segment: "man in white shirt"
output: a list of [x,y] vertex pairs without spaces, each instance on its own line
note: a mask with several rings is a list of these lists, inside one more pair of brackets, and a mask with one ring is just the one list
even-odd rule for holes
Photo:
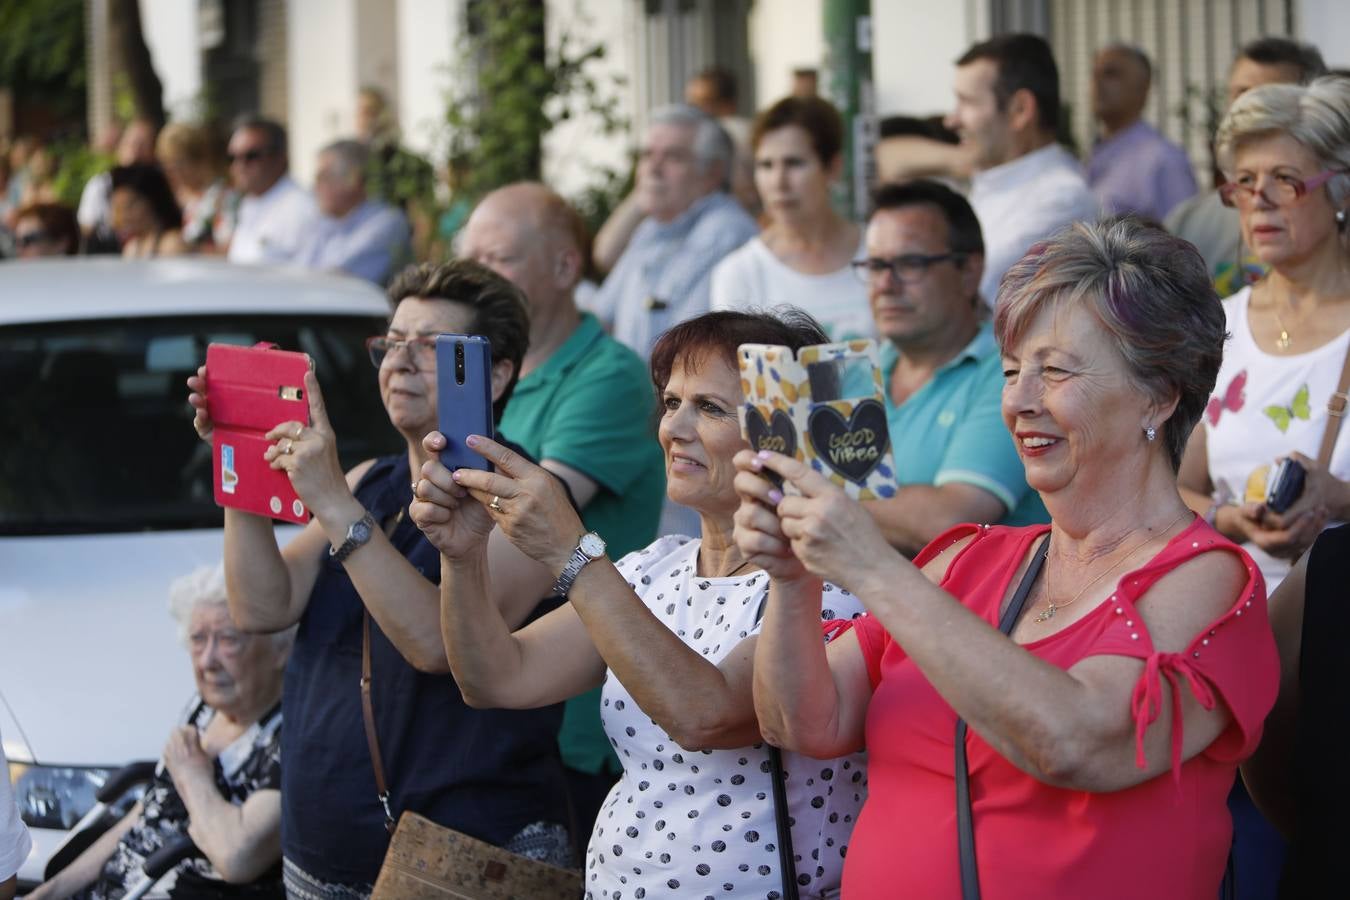
[[286,132],[278,123],[261,117],[248,117],[237,122],[229,142],[227,155],[231,180],[243,196],[228,253],[231,262],[257,264],[281,264],[293,262],[307,233],[316,223],[318,211],[313,198],[289,177]]
[[945,124],[960,136],[962,147],[968,149],[975,168],[969,199],[979,218],[985,241],[985,272],[979,288],[984,301],[992,307],[1002,275],[1035,243],[1074,221],[1098,218],[1099,204],[1084,179],[1077,159],[1056,143],[1060,104],[1058,72],[1050,47],[1040,36],[1008,33],[974,45],[956,63],[955,85],[956,105]]
[[383,286],[395,269],[411,260],[410,229],[404,214],[388,204],[367,198],[365,178],[369,152],[367,146],[354,140],[341,140],[328,145],[319,152],[314,194],[321,213],[314,227],[303,237],[294,262],[311,269],[345,272]]

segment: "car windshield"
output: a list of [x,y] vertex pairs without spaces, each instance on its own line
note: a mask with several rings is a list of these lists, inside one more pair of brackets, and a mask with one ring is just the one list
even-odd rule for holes
[[253,315],[93,320],[0,326],[0,485],[0,534],[25,535],[222,527],[223,515],[213,500],[210,448],[193,433],[185,380],[204,360],[208,343],[248,345],[264,340],[313,358],[344,468],[402,446],[380,401],[376,376],[363,345],[363,338],[384,332],[386,321],[376,316],[267,316]]

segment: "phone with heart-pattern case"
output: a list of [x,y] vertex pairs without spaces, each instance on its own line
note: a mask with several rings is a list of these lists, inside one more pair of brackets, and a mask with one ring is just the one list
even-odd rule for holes
[[[771,449],[806,463],[859,500],[895,496],[897,485],[886,417],[879,354],[874,340],[858,340],[804,347],[795,353],[784,345],[742,344],[737,353],[743,399],[739,410],[743,435],[754,450]],[[793,494],[790,483],[782,489]]]

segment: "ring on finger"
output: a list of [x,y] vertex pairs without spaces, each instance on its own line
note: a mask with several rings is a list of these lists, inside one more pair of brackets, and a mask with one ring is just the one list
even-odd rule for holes
[[500,504],[500,497],[494,494],[492,501],[488,504],[489,508],[499,513],[504,511],[502,506]]
[[293,439],[296,440],[300,439],[304,430],[304,424],[298,424]]
[[292,439],[288,438],[286,440],[286,445],[282,452],[285,455],[291,455],[293,451],[293,443]]

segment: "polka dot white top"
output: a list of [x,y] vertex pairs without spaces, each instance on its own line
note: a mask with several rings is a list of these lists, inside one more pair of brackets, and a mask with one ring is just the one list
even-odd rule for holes
[[[679,746],[641,710],[617,679],[607,672],[602,694],[602,723],[625,769],[599,813],[588,847],[585,878],[587,900],[622,900],[626,898],[779,898],[782,891],[768,751],[762,744],[732,750],[690,751]],[[700,578],[695,571],[700,540],[671,535],[621,559],[617,567],[650,610],[690,647],[717,664],[742,640],[758,631],[758,616],[770,581],[763,571],[722,578]],[[784,765],[801,898],[814,898],[839,884],[848,838],[866,794],[865,754],[823,761],[785,752]],[[822,596],[822,620],[847,619],[860,615],[864,608],[851,594],[827,583]]]

